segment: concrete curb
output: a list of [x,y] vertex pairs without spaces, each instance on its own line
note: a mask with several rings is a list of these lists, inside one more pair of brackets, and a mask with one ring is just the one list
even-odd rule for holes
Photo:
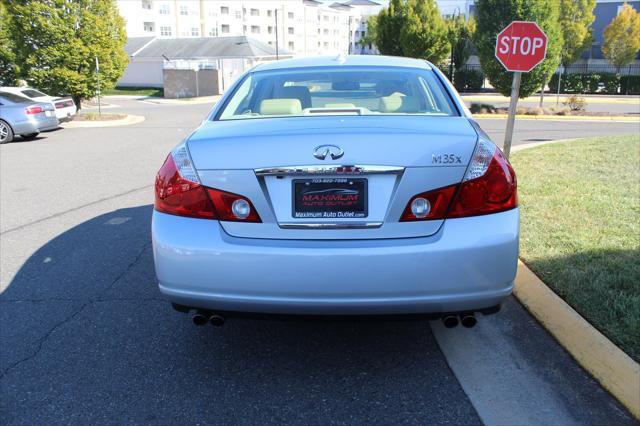
[[[640,123],[640,117],[622,116],[567,116],[545,115],[531,115],[517,114],[516,118],[520,120],[534,120],[557,121],[570,121],[574,122],[587,121],[610,122],[619,122]],[[505,119],[509,116],[506,114],[473,114],[473,118],[486,119]]]
[[117,120],[97,121],[74,121],[63,123],[60,126],[64,128],[93,128],[108,127],[123,126],[135,124],[145,121],[145,116],[131,115],[127,115],[125,118]]
[[514,294],[530,313],[545,327],[582,367],[586,370],[632,413],[636,418],[640,419],[640,365],[597,330],[542,282],[524,263],[518,260],[518,271],[514,288]]

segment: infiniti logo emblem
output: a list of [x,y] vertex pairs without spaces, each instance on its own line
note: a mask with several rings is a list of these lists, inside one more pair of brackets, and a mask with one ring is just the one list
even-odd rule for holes
[[333,145],[323,145],[316,147],[313,153],[314,157],[320,160],[325,160],[328,156],[333,160],[339,159],[344,155],[344,151],[340,147]]

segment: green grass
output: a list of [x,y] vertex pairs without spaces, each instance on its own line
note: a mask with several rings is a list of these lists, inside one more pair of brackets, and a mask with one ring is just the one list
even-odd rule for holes
[[143,96],[162,97],[164,96],[162,88],[156,88],[134,87],[117,87],[112,89],[104,90],[102,94],[105,95],[124,95]]
[[597,138],[547,145],[514,153],[511,160],[518,176],[521,213],[521,258],[542,280],[592,324],[635,359],[640,360],[640,136]]

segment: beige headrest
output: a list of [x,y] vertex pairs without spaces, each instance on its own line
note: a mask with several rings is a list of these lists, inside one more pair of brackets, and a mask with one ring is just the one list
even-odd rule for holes
[[393,96],[381,97],[380,102],[379,109],[381,112],[396,113],[396,112],[405,113],[418,112],[420,109],[419,101],[416,97],[408,96],[403,96],[391,95]]
[[296,99],[266,99],[261,101],[259,111],[261,115],[293,115],[302,113],[302,109],[300,100]]

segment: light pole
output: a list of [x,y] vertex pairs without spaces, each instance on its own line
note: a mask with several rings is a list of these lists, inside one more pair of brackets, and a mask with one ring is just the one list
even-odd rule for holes
[[275,14],[275,34],[276,42],[275,46],[276,54],[276,60],[280,59],[279,58],[279,49],[278,30],[278,10],[276,7],[275,11],[274,16]]
[[[452,36],[450,40],[451,44],[450,65],[450,73],[449,77],[450,81],[453,81],[453,65],[454,61],[453,57],[454,51],[454,45],[453,38]],[[458,13],[458,17],[460,14],[460,7],[456,6],[452,15],[452,22],[454,25],[456,18],[456,9]]]

